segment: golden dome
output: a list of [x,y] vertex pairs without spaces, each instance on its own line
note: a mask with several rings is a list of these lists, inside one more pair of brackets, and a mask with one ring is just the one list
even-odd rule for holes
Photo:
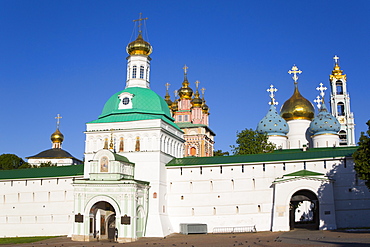
[[333,70],[331,75],[330,76],[331,81],[333,78],[338,79],[345,79],[346,81],[346,74],[343,74],[343,70],[341,70],[340,65],[339,67],[338,63],[336,63]]
[[169,96],[168,91],[165,96],[165,100],[169,108],[170,109],[171,109],[172,103],[173,103],[170,98],[170,94]]
[[62,143],[64,139],[64,136],[63,135],[59,130],[58,128],[51,136],[51,139],[52,143]]
[[175,99],[172,104],[171,106],[171,110],[174,112],[178,111],[178,100]]
[[189,87],[189,82],[188,82],[186,74],[185,74],[183,83],[182,84],[183,86],[178,90],[178,94],[181,100],[182,99],[191,99],[193,94],[193,90]]
[[152,52],[152,46],[142,38],[142,35],[140,31],[139,34],[136,40],[128,44],[127,48],[126,49],[128,54],[131,55],[150,55]]
[[283,105],[281,109],[280,114],[286,121],[293,120],[303,119],[308,120],[312,120],[314,117],[314,108],[311,102],[310,102],[301,95],[296,84],[295,89],[293,94]]
[[202,107],[203,101],[200,97],[200,95],[197,89],[194,96],[194,97],[191,101],[192,107]]

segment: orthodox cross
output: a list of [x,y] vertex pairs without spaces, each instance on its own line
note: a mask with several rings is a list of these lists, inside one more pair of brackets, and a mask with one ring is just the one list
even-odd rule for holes
[[275,95],[274,93],[278,91],[278,89],[277,88],[273,88],[275,87],[271,84],[269,89],[265,90],[270,93],[271,102],[269,102],[269,105],[276,105],[279,103],[277,102],[276,102],[274,97]]
[[320,95],[323,99],[325,94],[324,91],[328,89],[325,87],[323,87],[323,83],[318,84],[321,86],[319,87],[317,87],[316,90],[320,91]]
[[339,58],[336,54],[333,58],[336,64],[338,64]]
[[301,71],[300,71],[296,65],[293,65],[292,69],[287,72],[290,74],[294,74],[292,78],[293,79],[295,84],[297,84],[298,77],[297,74],[301,74],[303,72]]
[[200,82],[198,80],[194,83],[196,84],[196,88],[198,91],[198,87]]
[[174,90],[174,91],[175,101],[178,95],[178,90]]
[[146,20],[149,18],[142,18],[142,13],[139,13],[139,19],[133,20],[133,22],[139,22],[138,26],[139,32],[140,33],[141,33],[141,29],[142,23],[140,23],[144,20]]
[[167,83],[165,84],[166,88],[167,93],[169,89],[169,86],[172,85],[167,82]]
[[202,93],[202,97],[204,100],[204,94],[206,89],[204,88],[201,89]]
[[183,71],[184,69],[184,74],[187,74],[187,69],[189,68],[185,65],[184,64]]
[[317,105],[318,109],[322,108],[321,107],[322,99],[320,99],[320,95],[319,97],[318,95],[314,101]]
[[54,118],[57,119],[57,129],[59,129],[60,121],[61,118],[63,118],[59,115],[61,114],[57,114],[57,117]]

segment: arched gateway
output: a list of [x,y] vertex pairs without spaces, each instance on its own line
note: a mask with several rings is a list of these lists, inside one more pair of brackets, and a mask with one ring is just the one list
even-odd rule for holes
[[300,190],[295,192],[291,198],[290,203],[289,219],[290,225],[290,229],[299,228],[315,229],[319,229],[319,201],[315,193],[309,190]]
[[75,218],[72,239],[78,241],[94,241],[108,239],[112,241],[125,242],[133,241],[142,236],[145,232],[146,221],[148,212],[148,197],[149,183],[133,179],[134,164],[130,162],[124,157],[107,150],[100,150],[95,155],[93,160],[89,161],[88,167],[85,171],[85,179],[77,179],[73,182],[75,198]]

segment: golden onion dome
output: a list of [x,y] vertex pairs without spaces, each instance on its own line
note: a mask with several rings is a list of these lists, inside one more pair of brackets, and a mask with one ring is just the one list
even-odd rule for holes
[[141,32],[139,32],[139,34],[135,41],[129,43],[126,49],[127,53],[130,55],[150,55],[152,52],[152,46],[147,42],[143,39]]
[[178,90],[178,94],[181,100],[182,99],[191,99],[193,94],[193,90],[189,87],[189,83],[187,79],[186,75],[185,73],[183,84],[182,82],[182,87]]
[[175,99],[172,104],[171,106],[171,110],[174,112],[178,111],[178,100]]
[[203,101],[200,97],[198,90],[197,89],[194,97],[191,101],[192,107],[198,108],[202,107]]
[[62,143],[64,139],[64,135],[60,132],[58,128],[57,129],[51,136],[51,139],[52,143]]
[[297,84],[296,83],[295,88],[293,95],[283,104],[283,105],[280,112],[281,117],[283,117],[286,121],[293,120],[303,119],[308,120],[312,120],[314,117],[314,108],[311,102],[310,102],[300,94]]
[[202,109],[203,113],[208,113],[209,112],[209,108],[206,104],[206,102],[203,98],[202,102],[203,101],[202,105]]
[[170,98],[170,94],[169,96],[168,91],[165,96],[165,101],[170,109],[171,109],[171,107],[173,103]]

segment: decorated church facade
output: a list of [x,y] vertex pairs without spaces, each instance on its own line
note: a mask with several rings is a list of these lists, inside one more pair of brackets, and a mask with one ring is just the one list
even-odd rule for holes
[[[86,124],[86,132],[84,163],[79,165],[77,160],[71,156],[68,164],[62,160],[57,166],[33,169],[0,171],[0,237],[20,236],[67,235],[78,241],[92,241],[117,238],[118,242],[129,242],[141,237],[160,237],[182,231],[180,226],[199,224],[206,232],[255,231],[287,231],[296,227],[305,227],[313,229],[331,229],[368,226],[369,204],[370,195],[363,181],[356,178],[352,156],[355,150],[354,117],[351,111],[346,77],[339,65],[339,58],[335,56],[335,65],[330,77],[330,112],[323,100],[326,88],[321,84],[318,88],[320,94],[316,101],[319,111],[316,115],[313,105],[300,94],[298,87],[298,76],[301,72],[296,65],[288,72],[293,75],[294,93],[283,105],[279,114],[276,108],[275,93],[277,89],[270,85],[270,107],[266,115],[257,125],[257,131],[268,135],[269,141],[276,145],[276,150],[271,153],[229,156],[213,156],[214,134],[209,125],[209,108],[206,103],[203,89],[201,97],[198,81],[194,92],[187,78],[187,66],[184,67],[184,80],[173,101],[167,92],[164,98],[150,89],[150,68],[152,47],[143,37],[140,29],[136,40],[128,44],[127,73],[126,87],[111,96],[97,119]],[[37,165],[42,158],[52,162],[64,159],[61,144],[64,138],[58,128],[52,136],[53,147],[51,151],[30,157]]]

